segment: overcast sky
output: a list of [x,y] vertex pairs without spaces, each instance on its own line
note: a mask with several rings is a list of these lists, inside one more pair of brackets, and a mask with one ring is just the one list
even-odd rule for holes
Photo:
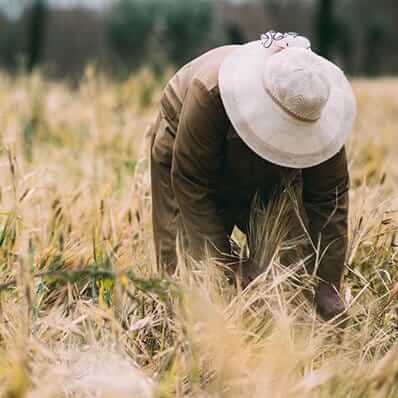
[[[112,2],[112,0],[46,0],[51,5],[59,6],[64,7],[70,7],[78,5],[82,5],[90,7],[99,8],[103,7],[103,6]],[[29,2],[29,0],[0,0],[0,8],[12,14],[19,8],[21,4],[25,3],[25,4]],[[228,0],[234,3],[240,3],[244,2],[253,1],[254,0]]]
[[60,6],[68,6],[83,5],[93,7],[101,7],[105,5],[110,3],[110,0],[48,0],[49,3],[52,4]]
[[[89,7],[100,8],[110,3],[114,0],[46,0],[50,5],[62,7],[85,6]],[[30,0],[0,0],[0,10],[5,11],[7,15],[12,16],[17,16],[21,8],[21,4],[27,4]],[[232,3],[237,4],[247,2],[254,1],[256,0],[228,0]],[[277,0],[280,1],[289,1],[287,0]],[[309,0],[302,0],[305,1],[311,1]],[[218,1],[214,0],[212,1]]]
[[[113,0],[46,0],[50,5],[62,7],[85,6],[89,7],[100,8],[109,3]],[[21,9],[21,5],[29,3],[29,0],[0,0],[0,10],[6,13],[9,17],[14,17],[18,15]]]

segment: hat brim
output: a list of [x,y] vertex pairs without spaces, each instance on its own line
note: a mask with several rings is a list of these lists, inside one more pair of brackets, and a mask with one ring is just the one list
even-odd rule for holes
[[265,90],[263,82],[267,61],[273,54],[272,50],[265,49],[259,40],[242,46],[227,57],[221,66],[219,74],[219,85],[221,97],[228,116],[233,126],[246,145],[261,157],[273,163],[284,167],[297,168],[305,168],[314,166],[331,158],[341,150],[345,143],[354,123],[356,112],[356,101],[350,84],[342,71],[332,63],[323,58],[318,56],[330,85],[330,97],[319,120],[311,123],[294,118],[277,105]]

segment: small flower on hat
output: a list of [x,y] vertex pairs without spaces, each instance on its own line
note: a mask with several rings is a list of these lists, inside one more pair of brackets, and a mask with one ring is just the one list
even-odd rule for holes
[[261,35],[261,42],[263,46],[267,49],[273,49],[278,52],[289,47],[299,47],[309,49],[311,49],[311,43],[309,39],[295,32],[290,32],[282,33],[271,30]]

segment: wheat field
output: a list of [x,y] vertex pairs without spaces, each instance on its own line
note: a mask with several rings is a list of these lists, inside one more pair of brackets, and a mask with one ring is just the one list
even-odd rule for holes
[[147,163],[143,154],[145,130],[155,117],[161,83],[145,70],[123,83],[112,82],[89,69],[78,87],[72,88],[65,83],[48,82],[38,75],[11,78],[3,73],[0,77],[0,396],[12,398],[26,397],[226,397],[282,397],[398,397],[398,271],[398,199],[398,95],[398,79],[358,80],[353,82],[358,101],[358,118],[349,145],[351,177],[350,240],[344,291],[350,318],[345,331],[320,321],[302,294],[303,287],[312,281],[297,277],[295,268],[285,269],[278,264],[277,247],[267,247],[273,253],[266,271],[244,290],[229,285],[220,269],[212,263],[188,264],[182,260],[175,278],[166,277],[156,269],[152,244]]

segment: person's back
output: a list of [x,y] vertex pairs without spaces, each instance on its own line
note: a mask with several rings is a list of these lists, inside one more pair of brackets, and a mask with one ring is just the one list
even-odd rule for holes
[[233,45],[229,45],[213,49],[193,60],[181,68],[172,78],[168,83],[165,88],[162,95],[161,104],[169,119],[177,127],[178,123],[178,119],[181,112],[185,96],[191,84],[195,79],[199,79],[206,87],[210,91],[218,85],[218,75],[220,66],[226,57],[239,46]]

